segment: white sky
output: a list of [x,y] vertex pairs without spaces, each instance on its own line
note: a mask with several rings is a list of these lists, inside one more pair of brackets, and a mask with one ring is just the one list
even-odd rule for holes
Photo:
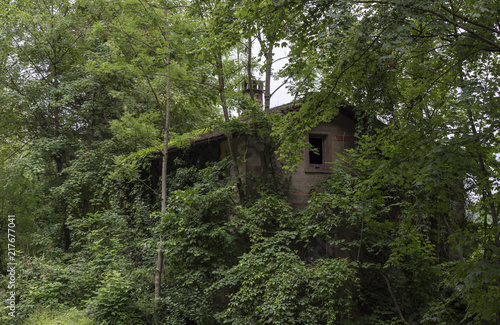
[[[283,85],[271,98],[271,107],[275,107],[281,105],[286,104],[292,101],[293,97],[288,91],[286,85]],[[274,61],[279,60],[273,64],[273,74],[277,73],[281,68],[285,66],[289,61],[285,58],[288,56],[289,48],[280,48],[278,47],[274,49]],[[271,81],[271,94],[286,80],[281,78],[277,80],[273,79]],[[254,46],[253,53],[257,56],[260,50],[260,46],[256,40]],[[264,74],[256,76],[261,80],[264,81]]]

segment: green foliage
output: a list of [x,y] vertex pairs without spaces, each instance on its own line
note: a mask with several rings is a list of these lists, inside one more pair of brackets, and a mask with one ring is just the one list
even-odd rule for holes
[[65,309],[48,309],[40,310],[31,315],[24,324],[27,325],[54,325],[58,324],[77,325],[93,325],[97,323],[82,311],[75,308],[67,308]]
[[[500,316],[488,302],[496,300],[499,283],[495,280],[499,241],[498,224],[498,141],[492,137],[499,122],[497,96],[493,94],[498,88],[498,39],[492,36],[498,34],[496,2],[415,1],[410,4],[404,1],[382,1],[370,4],[358,1],[318,2],[298,14],[307,17],[300,29],[290,29],[291,61],[286,70],[297,79],[296,92],[318,91],[319,102],[301,108],[306,114],[294,113],[288,119],[292,122],[276,131],[282,138],[283,157],[292,156],[302,132],[309,130],[316,120],[330,117],[342,103],[355,107],[358,116],[360,140],[350,162],[355,184],[347,191],[317,195],[311,202],[317,216],[328,230],[340,224],[347,228],[352,238],[336,238],[346,250],[364,262],[374,263],[361,266],[383,270],[395,292],[396,302],[407,320],[417,322],[428,304],[436,303],[434,311],[441,311],[441,321],[450,323],[492,321]],[[484,259],[480,277],[470,277],[461,267],[477,261],[479,254]],[[475,220],[466,218],[466,210],[481,218],[484,228],[479,230]],[[437,279],[445,277],[454,279],[441,288],[436,287]],[[371,287],[364,299],[377,296]],[[342,215],[348,216],[348,223],[338,223]],[[380,128],[375,119],[381,119],[386,125]],[[474,286],[461,285],[474,279]],[[481,301],[484,309],[478,308],[477,301]],[[290,125],[293,132],[283,132]],[[479,244],[471,238],[481,238]]]
[[355,261],[360,281],[356,307],[364,311],[357,317],[361,321],[363,313],[373,322],[387,322],[396,317],[397,307],[407,320],[421,318],[425,305],[431,303],[439,294],[436,284],[442,275],[438,267],[435,242],[431,242],[430,233],[423,222],[415,224],[415,218],[421,218],[413,213],[413,208],[401,202],[403,194],[397,186],[388,189],[375,186],[366,187],[366,174],[359,172],[363,167],[353,163],[355,158],[351,156],[340,161],[336,169],[336,173],[328,177],[318,186],[321,192],[313,194],[304,212],[305,231],[308,236],[319,236],[335,246]]
[[137,316],[132,318],[129,315],[133,313],[132,306],[132,302],[130,294],[132,287],[130,279],[123,276],[120,272],[116,270],[104,275],[103,282],[99,289],[95,292],[95,296],[86,303],[86,311],[98,321],[108,321],[108,323],[117,324],[139,324],[140,322]]
[[[0,147],[0,178],[2,179],[0,189],[0,210],[4,214],[0,220],[0,230],[7,234],[8,230],[8,215],[15,215],[16,245],[16,250],[25,251],[30,249],[31,241],[37,229],[37,225],[33,219],[33,212],[36,207],[43,205],[43,197],[44,199],[43,186],[35,179],[36,170],[43,167],[36,162],[30,161],[29,153],[25,149],[21,143],[15,139],[10,139],[14,141]],[[5,274],[7,268],[6,264],[8,260],[7,256],[8,236],[6,235],[0,237],[0,244],[3,248],[0,252],[0,274]]]
[[272,237],[252,246],[251,251],[241,256],[238,264],[226,272],[224,278],[218,285],[220,287],[227,286],[235,292],[230,295],[230,301],[226,310],[218,316],[223,323],[240,324],[254,324],[258,323],[279,324],[335,324],[349,316],[353,303],[353,290],[356,283],[356,271],[346,259],[328,259],[320,260],[310,263],[300,260],[299,256],[284,244],[294,238],[293,234],[279,233]]
[[294,217],[291,206],[283,198],[266,192],[263,196],[258,198],[246,207],[238,207],[237,213],[231,218],[231,224],[236,228],[238,232],[248,237],[252,243],[257,243],[263,238],[271,236],[279,229],[287,229],[291,224]]
[[149,259],[152,255],[143,245],[143,237],[137,238],[138,232],[131,229],[123,216],[111,213],[105,214],[89,214],[86,218],[69,220],[68,225],[72,232],[72,250],[77,253],[66,253],[59,249],[47,249],[51,246],[46,246],[46,252],[41,258],[26,256],[18,258],[23,260],[17,267],[18,276],[16,290],[19,294],[16,319],[23,320],[33,313],[44,308],[67,309],[71,307],[84,308],[96,319],[112,323],[118,321],[125,324],[138,323],[143,324],[144,319],[153,322],[153,306],[148,294],[150,283],[147,264],[143,263],[145,258]]
[[[6,232],[5,214],[16,214],[16,256],[18,263],[18,323],[93,323],[81,310],[85,308],[98,323],[235,324],[327,324],[350,323],[391,324],[403,323],[454,324],[498,322],[500,229],[498,224],[499,178],[499,5],[494,1],[354,1],[212,1],[172,2],[59,0],[23,1],[5,2],[0,9],[0,180],[0,231]],[[354,107],[358,128],[357,148],[335,166],[336,170],[313,190],[306,209],[297,212],[286,202],[283,184],[276,176],[260,180],[250,175],[239,175],[249,184],[257,184],[242,201],[236,200],[235,184],[228,179],[229,162],[209,163],[221,159],[220,145],[210,143],[188,148],[193,139],[217,125],[220,130],[250,135],[270,148],[269,129],[280,146],[279,154],[286,170],[295,170],[306,147],[305,131],[334,118],[343,107]],[[263,63],[262,73],[273,59],[269,49],[289,45],[289,62],[281,72],[296,94],[306,96],[295,111],[267,116],[241,92],[240,84]],[[172,143],[178,149],[169,156],[167,212],[158,215],[159,161],[166,103],[166,71],[172,79]],[[158,241],[165,254],[163,298],[153,303],[151,278]],[[245,40],[258,38],[264,62],[241,60]],[[243,117],[220,123],[219,105]],[[6,277],[1,277],[0,296],[4,301]],[[5,253],[2,249],[0,271],[5,274]],[[11,321],[1,309],[0,322]],[[3,235],[0,246],[7,246]]]
[[[446,268],[447,277],[443,282],[443,286],[452,290],[452,295],[446,299],[443,303],[447,305],[459,302],[467,304],[467,310],[464,316],[464,320],[471,323],[479,324],[485,321],[494,322],[497,316],[498,308],[498,302],[500,298],[500,290],[498,286],[498,281],[500,274],[500,268],[497,263],[492,262],[488,259],[483,257],[481,253],[477,252],[471,259],[464,262],[457,262],[457,264]],[[439,319],[444,315],[438,313]]]
[[165,298],[172,313],[180,315],[185,319],[207,324],[213,323],[213,302],[216,292],[209,289],[220,277],[220,273],[234,263],[238,250],[234,250],[237,246],[236,237],[229,227],[228,218],[233,208],[233,187],[228,185],[226,180],[217,181],[223,165],[217,164],[199,172],[203,177],[193,186],[171,193],[161,226],[158,231],[165,239],[162,245],[165,255],[166,274],[163,287]]
[[[248,202],[247,206],[234,207],[232,187],[219,183],[206,183],[221,171],[213,167],[200,172],[204,175],[194,186],[173,192],[170,196],[167,209],[160,232],[165,238],[164,247],[166,267],[163,302],[178,322],[183,318],[206,324],[218,322],[249,324],[265,322],[276,324],[288,324],[299,323],[318,324],[335,323],[349,318],[354,307],[354,294],[357,281],[356,270],[347,259],[320,259],[313,262],[305,262],[294,249],[302,249],[309,244],[308,234],[292,230],[292,226],[307,229],[305,224],[300,220],[301,215],[293,212],[288,203],[281,197],[269,194]],[[212,304],[215,297],[222,300],[229,299],[229,305]],[[249,245],[249,251],[236,259]]]
[[149,113],[143,114],[136,118],[133,113],[126,113],[118,120],[110,121],[110,131],[113,133],[116,143],[127,148],[128,151],[136,151],[147,148],[161,145],[161,138],[157,128],[159,118],[158,116],[158,112],[155,113]]

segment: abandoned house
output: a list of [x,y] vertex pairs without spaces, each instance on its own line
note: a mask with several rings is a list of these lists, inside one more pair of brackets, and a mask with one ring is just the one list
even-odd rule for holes
[[[288,198],[291,205],[297,208],[302,208],[306,206],[311,187],[317,184],[319,180],[329,173],[333,173],[332,164],[338,158],[338,154],[355,146],[355,120],[352,108],[342,108],[334,119],[327,123],[321,123],[306,133],[306,139],[315,151],[302,151],[302,161],[296,170],[287,174],[290,178],[290,183],[288,191]],[[238,158],[238,168],[241,174],[253,173],[261,177],[264,170],[261,152],[264,148],[264,144],[258,141],[251,136],[243,134],[233,134],[233,147]],[[191,146],[196,148],[197,153],[210,151],[219,155],[218,159],[229,156],[228,140],[225,132],[216,130],[209,133],[203,134],[191,142]],[[275,107],[271,109],[271,113],[281,113],[285,110],[299,109],[300,102]],[[173,152],[180,149],[173,147],[168,152]]]

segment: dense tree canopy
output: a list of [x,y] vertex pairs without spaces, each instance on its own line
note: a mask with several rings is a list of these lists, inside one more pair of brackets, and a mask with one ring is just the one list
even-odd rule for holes
[[[491,0],[269,1],[38,0],[34,1],[4,1],[0,7],[0,208],[0,230],[6,235],[12,227],[7,215],[16,215],[16,318],[7,307],[0,310],[1,324],[46,324],[52,322],[89,324],[500,324],[499,130],[500,126],[500,3]],[[307,206],[300,210],[292,208],[286,197],[287,172],[296,168],[307,145],[305,131],[336,116],[342,107],[353,107],[357,121],[357,145],[338,160],[333,172],[312,190]],[[236,132],[250,134],[263,143],[266,177],[258,178],[239,169],[231,135]],[[285,115],[269,114],[271,85],[279,75],[296,98],[305,98],[300,108]],[[220,147],[212,143],[189,147],[192,138],[215,129],[224,131],[229,141],[229,158],[221,159]],[[0,296],[3,301],[10,297],[8,262],[8,236],[1,235]],[[264,78],[264,103],[260,108],[240,88],[259,74]],[[289,49],[288,63],[279,71],[273,70],[275,48]],[[165,155],[165,164],[160,163],[166,129],[170,145],[180,149]],[[166,172],[164,209],[160,209],[162,168]],[[156,296],[153,278],[156,269],[161,277],[161,294]],[[340,253],[327,253],[332,246]],[[326,250],[312,253],[316,246]],[[157,254],[164,259],[157,265]]]

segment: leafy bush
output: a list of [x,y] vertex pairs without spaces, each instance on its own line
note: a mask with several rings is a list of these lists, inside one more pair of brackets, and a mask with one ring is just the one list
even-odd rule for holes
[[118,271],[113,271],[105,276],[102,286],[97,291],[94,297],[87,301],[86,307],[86,311],[101,323],[106,321],[111,324],[132,324],[137,322],[136,315],[133,314],[133,308],[130,293],[132,288],[131,281],[125,277]]
[[[236,262],[237,247],[235,234],[230,230],[228,223],[233,204],[232,197],[234,193],[232,187],[210,182],[203,184],[198,183],[191,187],[173,192],[170,197],[164,219],[159,231],[165,238],[164,248],[165,256],[165,276],[162,290],[164,294],[165,301],[171,313],[179,315],[179,319],[189,319],[201,324],[210,324],[214,322],[213,313],[215,292],[208,289],[220,278],[221,270],[225,270]],[[205,181],[210,181],[211,177],[207,177]]]
[[[39,309],[53,309],[55,310],[66,309],[72,306],[80,306],[82,300],[90,297],[93,283],[86,277],[85,267],[77,263],[66,263],[59,259],[42,258],[34,257],[23,257],[23,262],[17,264],[16,273],[17,273],[16,288],[17,297],[16,312],[16,321],[20,323]],[[0,320],[4,320],[2,314],[6,309],[2,308],[0,314]],[[12,319],[7,323],[11,324]]]
[[280,233],[275,237],[269,238],[253,246],[250,252],[242,256],[239,263],[227,272],[224,279],[218,284],[219,288],[226,286],[232,289],[234,293],[230,295],[230,302],[226,309],[218,315],[220,321],[233,324],[280,324],[284,325],[295,324],[336,324],[341,319],[347,318],[353,305],[353,292],[356,282],[356,272],[352,265],[345,259],[324,259],[309,263],[300,259],[297,254],[283,244],[283,238],[294,234],[286,233]]

